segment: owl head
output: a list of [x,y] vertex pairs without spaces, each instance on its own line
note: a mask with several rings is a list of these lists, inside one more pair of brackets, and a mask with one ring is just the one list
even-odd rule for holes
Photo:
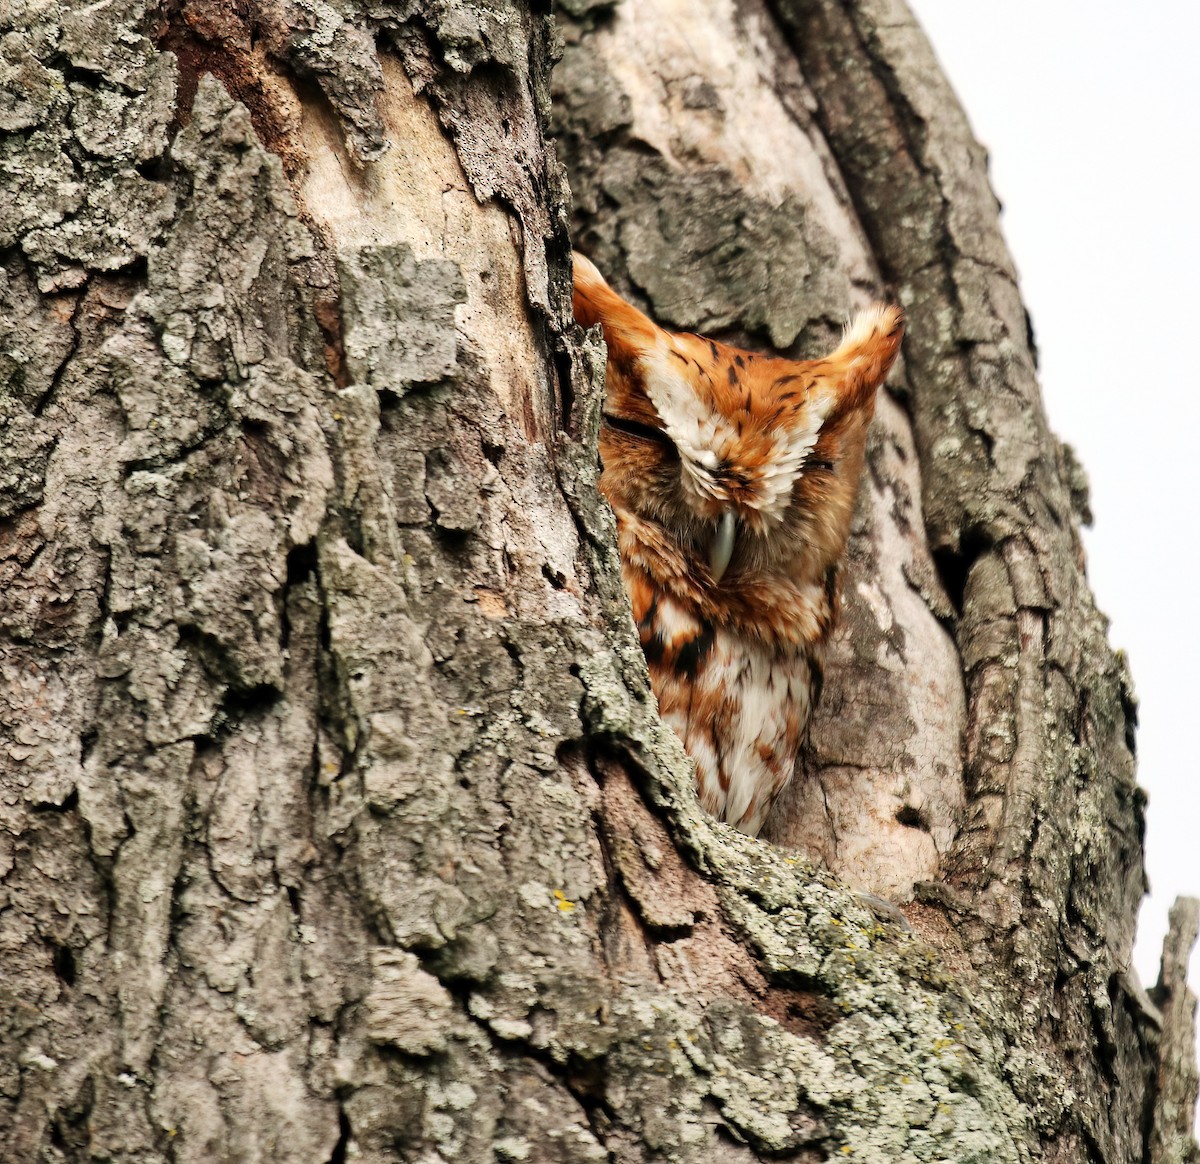
[[902,315],[897,307],[877,305],[858,314],[837,349],[823,360],[797,362],[743,351],[701,337],[665,331],[614,292],[588,259],[575,255],[574,312],[583,326],[601,325],[609,352],[600,447],[603,471],[600,487],[614,508],[660,528],[706,585],[735,585],[739,576],[767,571],[798,571],[820,578],[836,562],[845,545],[876,395],[896,356],[902,335]]

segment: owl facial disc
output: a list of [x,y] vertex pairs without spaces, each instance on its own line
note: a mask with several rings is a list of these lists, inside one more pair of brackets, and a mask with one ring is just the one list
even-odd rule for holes
[[709,565],[714,581],[719,582],[730,563],[734,550],[736,531],[736,517],[732,509],[726,509],[718,520],[709,549]]

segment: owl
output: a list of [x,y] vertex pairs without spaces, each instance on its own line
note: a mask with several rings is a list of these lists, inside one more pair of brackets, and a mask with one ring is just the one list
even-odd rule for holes
[[896,357],[903,331],[903,313],[894,306],[876,305],[856,315],[836,350],[822,360],[797,362],[741,350],[696,335],[667,332],[615,293],[587,258],[574,255],[574,314],[585,328],[600,323],[607,346],[606,388],[600,435],[601,491],[615,514],[623,578],[662,718],[677,733],[694,761],[700,804],[711,814],[755,836],[790,778],[822,683],[824,653],[837,614],[839,563],[845,548],[877,392]]

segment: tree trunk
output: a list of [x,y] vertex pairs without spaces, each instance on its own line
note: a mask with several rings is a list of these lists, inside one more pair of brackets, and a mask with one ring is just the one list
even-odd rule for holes
[[[426,6],[323,0],[132,0],[72,5],[0,4],[0,338],[3,726],[0,785],[0,1158],[16,1161],[820,1161],[1180,1161],[1193,1159],[1193,1001],[1184,980],[1196,909],[1178,908],[1153,1002],[1128,966],[1142,879],[1142,796],[1133,780],[1133,695],[1086,586],[1076,528],[1087,506],[1082,473],[1045,427],[1027,326],[979,150],[907,10],[890,0],[566,1],[559,25],[515,0],[441,0]],[[806,355],[826,343],[852,303],[887,292],[908,312],[903,372],[883,396],[846,577],[843,624],[803,772],[764,844],[701,815],[679,744],[658,721],[619,579],[610,514],[595,494],[603,348],[570,323],[568,186],[549,140],[551,64],[559,50],[556,127],[575,198],[577,242],[662,322]]]

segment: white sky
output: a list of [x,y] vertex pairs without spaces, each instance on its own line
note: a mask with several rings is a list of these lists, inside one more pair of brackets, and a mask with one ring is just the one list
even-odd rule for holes
[[1149,791],[1147,863],[1153,893],[1142,909],[1135,963],[1145,984],[1154,983],[1168,906],[1177,894],[1200,894],[1200,735],[1200,548],[1193,502],[1200,494],[1200,321],[1195,291],[1200,269],[1200,79],[1200,4],[1195,0],[1154,0],[1138,5],[1112,0],[909,0],[990,155],[993,186],[1005,207],[1002,225],[1016,262],[1040,352],[1043,394],[1052,425],[1078,452],[1088,472],[1095,525],[1086,535],[1090,578],[1100,606],[1112,619],[1110,641],[1129,654],[1140,704],[1139,781]]

